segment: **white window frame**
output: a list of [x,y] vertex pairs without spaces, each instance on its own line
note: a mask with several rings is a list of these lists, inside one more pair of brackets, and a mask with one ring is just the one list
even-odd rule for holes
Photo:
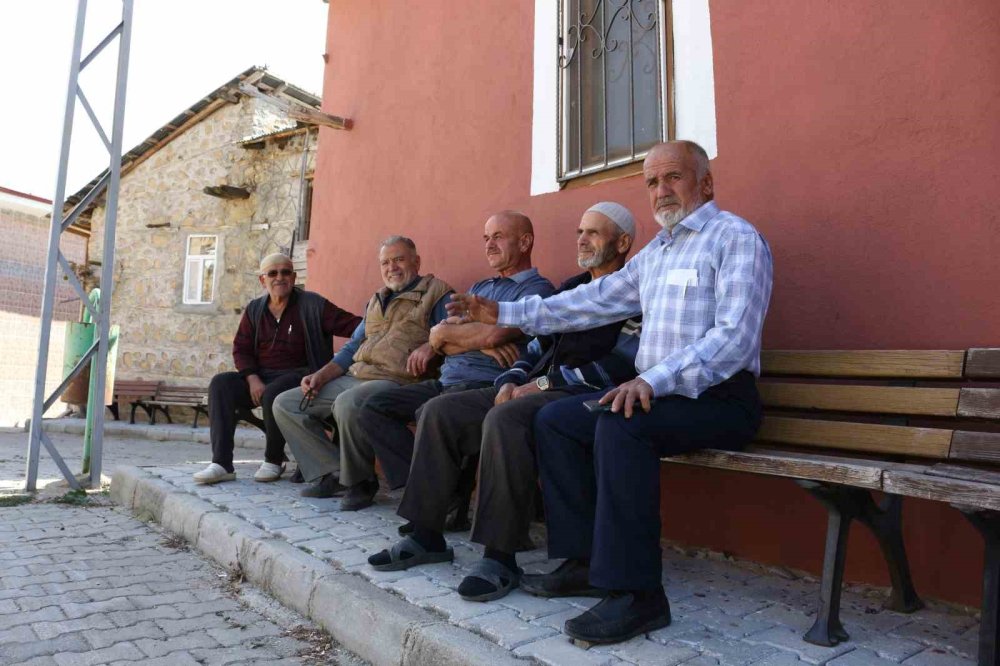
[[[670,21],[673,65],[672,88],[668,93],[673,95],[674,138],[694,140],[703,146],[712,160],[718,155],[713,55],[709,0],[662,0],[670,3]],[[562,0],[535,0],[532,147],[532,166],[530,192],[532,196],[558,191],[561,187],[557,176],[560,157],[558,153],[558,4]],[[661,55],[666,58],[666,49]]]
[[[183,273],[182,303],[186,305],[204,305],[213,303],[215,295],[215,279],[218,273],[219,236],[214,234],[191,234],[185,240],[185,259]],[[191,254],[191,241],[198,238],[210,238],[215,240],[215,251],[211,254]],[[211,298],[206,301],[200,298],[204,288],[205,264],[208,260],[213,261],[215,266],[213,273],[211,289]],[[198,300],[188,299],[189,287],[189,276],[191,272],[188,268],[193,265],[198,265],[196,292],[199,296]]]

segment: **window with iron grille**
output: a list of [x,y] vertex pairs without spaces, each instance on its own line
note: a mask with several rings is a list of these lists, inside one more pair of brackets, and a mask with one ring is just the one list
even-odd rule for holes
[[187,240],[183,292],[183,304],[207,304],[212,303],[214,296],[214,284],[218,238],[214,235],[190,235]]
[[668,24],[669,17],[664,0],[560,0],[558,28],[559,32],[559,180],[565,180],[641,160],[652,146],[670,137]]

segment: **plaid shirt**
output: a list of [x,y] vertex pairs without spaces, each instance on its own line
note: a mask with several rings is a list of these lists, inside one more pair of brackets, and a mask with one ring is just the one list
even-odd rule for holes
[[674,394],[695,398],[705,390],[746,369],[759,377],[761,332],[772,288],[772,257],[767,243],[752,225],[709,201],[680,222],[671,233],[664,229],[620,270],[575,289],[544,299],[537,296],[499,305],[499,325],[517,327],[538,336],[558,331],[578,331],[643,314],[643,328],[635,363],[640,377],[652,386],[656,397]]

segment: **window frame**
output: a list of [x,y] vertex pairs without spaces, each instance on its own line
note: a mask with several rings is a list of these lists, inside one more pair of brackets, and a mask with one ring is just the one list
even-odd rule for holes
[[[574,180],[642,162],[649,149],[623,157],[584,167],[573,170],[566,170],[566,157],[564,152],[570,146],[565,137],[566,125],[564,107],[566,92],[565,80],[568,69],[562,67],[561,62],[564,55],[566,32],[564,26],[570,0],[557,0],[556,44],[556,180],[562,189]],[[659,27],[657,36],[660,55],[658,66],[662,109],[659,141],[672,140],[675,136],[674,91],[674,70],[672,4],[670,0],[655,0]],[[608,151],[605,145],[605,156]]]
[[[218,264],[220,237],[218,234],[190,234],[185,239],[185,257],[183,270],[182,291],[182,305],[210,305],[214,303],[216,294],[216,281],[218,274]],[[210,255],[204,254],[191,255],[191,240],[198,238],[209,238],[214,239],[215,245],[214,253]],[[188,300],[189,276],[189,266],[193,263],[199,264],[197,292],[200,300]],[[205,263],[208,259],[213,261],[215,268],[212,273],[211,296],[209,300],[201,300],[200,296],[204,291]]]

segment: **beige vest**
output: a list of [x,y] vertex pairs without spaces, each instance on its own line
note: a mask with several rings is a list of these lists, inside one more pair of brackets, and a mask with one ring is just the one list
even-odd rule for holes
[[422,278],[414,288],[393,296],[386,311],[382,311],[378,296],[384,300],[390,293],[389,288],[383,288],[372,297],[367,307],[365,318],[365,338],[355,355],[347,374],[362,380],[381,379],[390,380],[403,384],[414,383],[422,378],[411,376],[406,370],[407,359],[413,351],[428,341],[430,316],[434,306],[440,298],[452,290],[448,284],[429,274]]

